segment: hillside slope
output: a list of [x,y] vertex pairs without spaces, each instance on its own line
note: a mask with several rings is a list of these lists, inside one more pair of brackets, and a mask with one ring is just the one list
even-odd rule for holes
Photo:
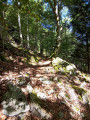
[[[75,65],[69,63],[59,58],[47,59],[41,58],[37,55],[31,51],[26,50],[18,46],[10,46],[10,48],[6,50],[4,56],[1,57],[0,64],[0,101],[1,105],[0,110],[0,120],[23,120],[21,119],[28,120],[89,120],[90,118],[90,112],[89,114],[90,108],[90,75],[87,75],[79,71],[75,66]],[[15,94],[13,99],[13,88],[15,88],[16,96],[17,97],[18,92],[16,91],[20,89],[22,93],[26,96],[26,101],[29,103],[30,109],[22,114],[21,115],[20,110],[16,115],[15,110],[15,108],[13,111],[12,106],[12,102],[15,98]],[[8,96],[12,97],[13,100],[10,101],[8,97]],[[13,84],[13,87],[11,91],[10,90],[12,86],[10,88],[10,84]],[[5,101],[6,103],[8,99],[8,103],[6,105]],[[18,101],[21,102],[21,99]],[[6,99],[3,98],[6,97]]]

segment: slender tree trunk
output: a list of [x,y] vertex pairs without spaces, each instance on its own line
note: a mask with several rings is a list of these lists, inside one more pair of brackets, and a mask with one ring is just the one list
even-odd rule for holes
[[30,49],[30,48],[29,39],[30,41],[29,34],[29,24],[28,17],[28,13],[27,15],[27,48]]
[[38,24],[37,22],[36,28],[35,41],[35,51],[38,52]]
[[37,35],[35,35],[35,49],[36,53],[38,50],[37,47],[38,49],[37,42],[38,42],[37,39]]
[[[19,12],[19,8],[18,10],[18,22],[19,28],[19,32],[21,43],[22,47],[23,45],[23,38],[21,28],[21,17]],[[19,7],[19,3],[18,1],[18,5]]]
[[56,46],[54,50],[54,55],[57,56],[59,55],[61,46],[61,41],[62,41],[61,37],[62,31],[61,20],[61,16],[60,12],[62,8],[62,4],[61,1],[53,0],[54,1],[53,5],[51,0],[47,0],[50,4],[54,14],[56,22],[56,27],[57,37],[56,42]]
[[5,35],[4,37],[5,33],[4,34],[5,30],[5,21],[4,20],[5,14],[4,10],[3,13],[3,26],[2,39],[2,47],[4,51],[4,49],[5,39],[4,41]]
[[43,39],[41,37],[40,44],[40,55],[43,56],[43,40],[42,42]]
[[87,38],[86,42],[87,52],[87,60],[88,70],[88,74],[90,71],[90,58],[89,54],[90,56],[89,49],[89,39],[90,39],[87,34],[86,32],[86,40]]
[[[65,38],[66,42],[65,40],[66,44],[66,57],[65,57],[67,61],[68,53],[67,55],[68,46],[67,48],[68,42],[66,36],[66,30],[67,32],[66,27],[66,20],[65,23]],[[68,37],[68,36],[67,35],[67,37]]]
[[61,42],[60,29],[60,17],[59,13],[60,15],[59,11],[60,13],[59,9],[59,5],[56,5],[55,8],[56,17],[56,21],[57,29],[56,28],[57,36],[56,47],[55,52],[57,57],[60,51]]
[[44,46],[40,45],[40,55],[43,56],[43,47]]

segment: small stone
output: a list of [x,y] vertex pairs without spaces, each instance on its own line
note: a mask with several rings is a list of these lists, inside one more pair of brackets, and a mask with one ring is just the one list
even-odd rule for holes
[[48,71],[45,71],[45,74],[48,74]]
[[67,70],[69,71],[72,70],[76,69],[76,66],[73,64],[71,64],[67,66],[66,69]]
[[88,104],[89,102],[88,98],[87,93],[83,92],[82,95],[82,99],[84,104]]
[[85,116],[84,113],[79,114],[82,116],[80,117],[84,117]]
[[33,89],[31,85],[29,84],[28,83],[27,88],[28,92],[31,93],[32,93]]
[[53,89],[49,90],[48,91],[49,96],[50,94],[54,93]]
[[45,79],[45,77],[44,79],[42,75],[39,80],[42,81]]
[[54,81],[58,81],[58,79],[60,78],[56,77],[55,76]]
[[53,83],[52,82],[47,80],[46,80],[41,83],[45,84],[49,85]]
[[37,92],[37,97],[41,98],[42,99],[46,99],[47,97],[48,96],[44,93],[39,92],[38,94]]
[[51,119],[51,115],[52,117],[51,113],[47,113],[47,111],[39,106],[39,105],[35,103],[31,103],[31,111],[33,114],[34,115],[38,117],[39,119],[37,120],[45,119],[49,119],[47,120]]
[[26,79],[22,78],[20,78],[16,79],[16,81],[17,85],[21,85],[20,86],[25,84],[26,83]]

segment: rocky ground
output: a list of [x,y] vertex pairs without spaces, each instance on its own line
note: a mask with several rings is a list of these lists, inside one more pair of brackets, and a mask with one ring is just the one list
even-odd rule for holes
[[[9,57],[10,61],[8,62],[4,62],[0,61],[0,71],[1,69],[0,78],[0,104],[1,102],[0,109],[0,120],[90,120],[90,76],[83,73],[77,70],[77,74],[72,75],[67,73],[67,74],[63,73],[58,69],[60,68],[56,69],[52,64],[52,60],[50,59],[41,59],[37,62],[34,60],[30,61],[30,63],[26,61],[24,57],[10,54]],[[19,90],[20,88],[21,96],[24,96],[25,94],[25,100],[21,97],[20,98]],[[27,107],[26,107],[19,109],[20,105],[22,106],[26,105],[26,101],[27,103]],[[17,102],[19,100],[18,105],[15,101],[15,98]],[[13,104],[14,110],[11,108]],[[9,85],[12,83],[13,87]],[[8,113],[8,108],[10,108]],[[15,105],[17,105],[17,109],[16,107]],[[11,98],[13,99],[8,99]],[[12,102],[9,101],[11,100]]]

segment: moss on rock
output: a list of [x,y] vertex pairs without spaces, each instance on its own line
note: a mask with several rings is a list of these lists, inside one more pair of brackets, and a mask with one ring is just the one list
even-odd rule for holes
[[8,84],[8,89],[6,93],[4,94],[3,99],[2,105],[3,107],[3,111],[2,109],[3,114],[7,115],[8,116],[14,116],[28,111],[30,108],[28,104],[27,100],[25,96],[22,92],[20,88],[15,85],[14,85],[11,83]]
[[53,58],[52,63],[52,64],[54,67],[56,71],[60,71],[61,73],[73,75],[76,74],[76,66],[73,64],[69,63],[62,59],[58,57],[57,58]]

